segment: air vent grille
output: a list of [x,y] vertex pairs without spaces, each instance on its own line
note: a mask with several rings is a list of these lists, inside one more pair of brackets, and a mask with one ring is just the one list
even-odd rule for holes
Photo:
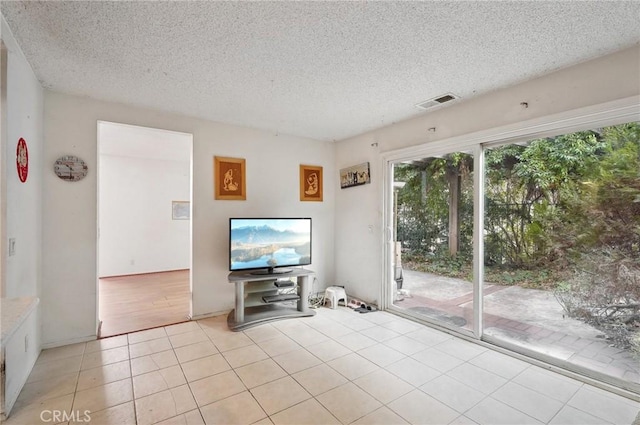
[[455,99],[455,97],[451,95],[448,94],[448,95],[443,96],[436,99],[434,100],[439,103],[444,103]]
[[415,105],[417,108],[425,110],[435,107],[454,100],[459,99],[459,97],[451,93],[449,93],[424,101]]

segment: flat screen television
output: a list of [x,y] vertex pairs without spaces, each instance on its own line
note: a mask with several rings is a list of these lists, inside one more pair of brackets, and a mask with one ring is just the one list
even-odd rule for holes
[[229,225],[229,271],[252,271],[252,274],[275,274],[291,272],[288,267],[310,265],[311,261],[311,255],[312,227],[311,218],[230,218]]

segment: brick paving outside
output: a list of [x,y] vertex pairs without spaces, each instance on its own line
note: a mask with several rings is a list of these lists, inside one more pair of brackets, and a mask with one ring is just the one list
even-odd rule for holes
[[[484,333],[505,339],[511,342],[535,351],[556,357],[571,363],[633,383],[636,387],[636,391],[640,391],[640,361],[633,358],[630,351],[613,347],[605,340],[603,335],[593,331],[592,335],[582,336],[571,333],[571,329],[566,332],[548,328],[541,324],[531,322],[531,318],[517,318],[519,309],[513,309],[507,318],[501,315],[485,313],[483,317],[484,323]],[[438,285],[437,279],[429,283],[428,276],[419,282],[420,291],[416,291],[414,281],[412,292],[420,292],[420,295],[412,295],[393,303],[397,307],[417,311],[421,313],[472,330],[472,292],[442,300],[442,289],[438,295],[439,299],[428,297],[429,285]],[[484,290],[485,298],[509,287],[495,285],[487,285]],[[464,318],[465,324],[459,318]],[[405,283],[407,278],[405,273]]]

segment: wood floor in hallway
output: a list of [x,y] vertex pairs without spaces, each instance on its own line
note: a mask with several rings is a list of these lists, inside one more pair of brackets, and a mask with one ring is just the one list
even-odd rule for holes
[[190,296],[189,280],[190,270],[173,271],[103,278],[99,278],[99,315],[102,322],[99,338],[183,322],[188,320]]

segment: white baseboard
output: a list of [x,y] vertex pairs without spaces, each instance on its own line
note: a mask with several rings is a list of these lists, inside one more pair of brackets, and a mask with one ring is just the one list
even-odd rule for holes
[[97,335],[93,335],[89,336],[81,337],[67,340],[44,343],[40,346],[42,350],[52,348],[84,342],[92,341],[97,339]]
[[215,312],[198,315],[196,315],[190,318],[190,320],[199,320],[213,317],[223,315],[227,315],[232,311],[230,310],[225,310],[223,311]]

